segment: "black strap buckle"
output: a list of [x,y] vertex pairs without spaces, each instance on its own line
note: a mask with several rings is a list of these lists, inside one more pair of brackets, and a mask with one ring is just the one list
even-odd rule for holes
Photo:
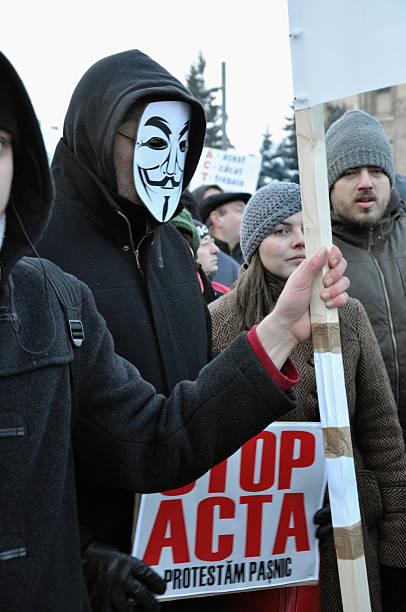
[[76,347],[80,347],[84,340],[84,329],[81,320],[77,320],[69,319],[69,325],[71,338],[73,343]]

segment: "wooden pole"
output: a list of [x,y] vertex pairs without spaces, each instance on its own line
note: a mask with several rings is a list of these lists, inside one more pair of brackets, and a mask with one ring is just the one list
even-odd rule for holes
[[[311,317],[315,367],[320,415],[323,433],[330,501],[341,591],[344,612],[371,612],[363,543],[360,513],[353,455],[341,349],[338,314],[337,310],[327,309],[319,297],[322,287],[322,273],[314,285],[311,303]],[[295,112],[297,142],[306,251],[307,258],[312,257],[323,246],[331,248],[332,240],[322,104]]]

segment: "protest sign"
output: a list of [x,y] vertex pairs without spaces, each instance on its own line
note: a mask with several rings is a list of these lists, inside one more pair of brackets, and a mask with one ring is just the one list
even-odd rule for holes
[[245,155],[237,152],[233,149],[226,150],[204,147],[200,160],[194,175],[190,184],[190,191],[204,184],[215,184],[221,187],[224,191],[233,192],[246,192],[253,193],[256,189],[261,163],[261,157],[254,155]]
[[311,584],[318,580],[319,557],[313,515],[322,506],[325,484],[325,465],[320,423],[279,423],[270,426],[227,459],[196,481],[179,489],[159,494],[144,495],[141,501],[134,542],[133,555],[142,559],[164,577],[168,588],[161,600],[288,585]]
[[405,82],[405,69],[401,51],[404,45],[404,32],[406,20],[406,3],[402,0],[349,0],[342,0],[338,3],[321,0],[288,0],[295,110],[297,110],[363,92]]
[[[399,52],[403,45],[403,26],[406,16],[406,4],[398,0],[388,0],[384,5],[378,0],[343,0],[339,5],[321,0],[288,0],[296,131],[306,253],[308,259],[323,246],[330,247],[332,242],[322,103],[405,81],[405,70]],[[343,608],[345,612],[368,612],[371,608],[363,542],[363,538],[342,359],[338,313],[334,310],[328,311],[319,296],[322,286],[322,274],[314,284],[310,310],[320,417],[322,421],[334,537]]]

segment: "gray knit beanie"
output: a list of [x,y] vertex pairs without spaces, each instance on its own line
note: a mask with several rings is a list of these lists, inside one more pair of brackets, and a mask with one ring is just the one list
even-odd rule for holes
[[285,182],[273,182],[259,189],[249,200],[244,211],[241,224],[240,237],[240,245],[246,262],[249,263],[252,256],[261,243],[264,238],[270,233],[273,228],[290,216],[302,210],[300,194],[300,188],[298,184]]
[[388,176],[392,186],[394,182],[394,170],[391,147],[388,139],[380,123],[372,116],[361,110],[349,110],[343,116],[332,124],[325,135],[329,188],[331,188],[334,184],[348,169],[367,166],[376,166],[382,168]]

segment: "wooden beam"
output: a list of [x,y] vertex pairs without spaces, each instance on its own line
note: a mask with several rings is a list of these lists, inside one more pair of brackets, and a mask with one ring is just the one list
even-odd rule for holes
[[[319,296],[321,290],[323,271],[314,285],[310,309],[311,315],[316,377],[320,415],[323,431],[330,501],[341,591],[344,612],[367,612],[371,610],[363,544],[362,531],[345,386],[337,310],[327,309]],[[306,252],[307,259],[311,257],[323,246],[331,248],[332,240],[322,104],[295,112],[297,142]]]

